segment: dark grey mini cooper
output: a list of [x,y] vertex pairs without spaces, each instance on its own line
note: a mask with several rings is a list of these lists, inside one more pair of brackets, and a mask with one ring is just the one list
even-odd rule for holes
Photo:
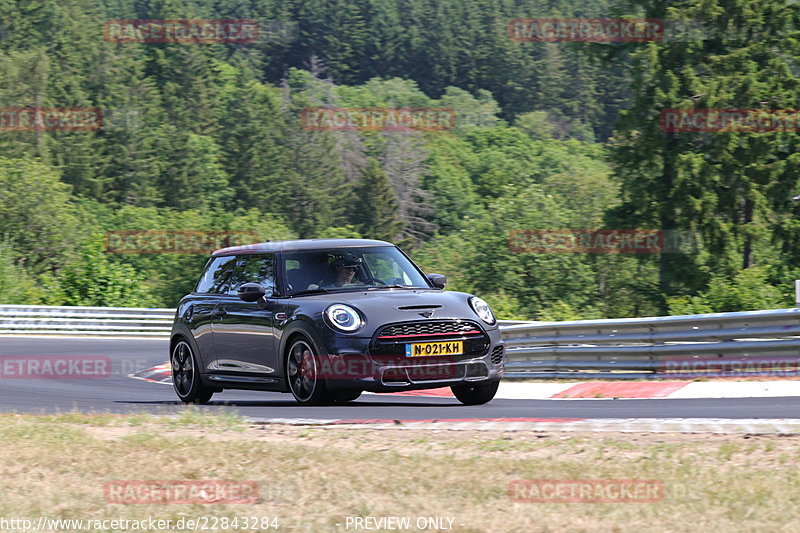
[[488,403],[495,395],[504,367],[504,349],[496,320],[489,306],[477,296],[444,290],[445,276],[434,274],[425,275],[397,246],[377,240],[319,239],[273,242],[228,248],[214,252],[193,292],[180,301],[171,335],[170,350],[174,387],[182,402],[203,403],[225,388],[291,392],[298,403],[307,405],[356,400],[363,391],[388,392],[425,389],[449,386],[460,402],[470,405]]

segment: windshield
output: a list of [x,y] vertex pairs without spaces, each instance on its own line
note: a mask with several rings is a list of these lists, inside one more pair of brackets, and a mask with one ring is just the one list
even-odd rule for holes
[[282,259],[286,286],[290,295],[307,292],[319,292],[349,290],[379,290],[383,288],[430,288],[429,283],[410,260],[403,255],[395,246],[347,248],[287,252],[283,254]]

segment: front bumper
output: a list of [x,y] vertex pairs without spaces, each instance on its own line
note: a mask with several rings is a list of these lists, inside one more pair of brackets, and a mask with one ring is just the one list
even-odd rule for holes
[[[404,336],[400,339],[379,339],[378,333],[371,338],[338,336],[324,339],[326,351],[322,358],[320,372],[328,388],[333,390],[356,389],[374,392],[385,392],[428,389],[467,383],[497,381],[503,377],[505,356],[499,329],[487,330],[480,328],[480,334],[462,335],[439,334],[435,337],[417,336]],[[463,341],[465,353],[457,355],[426,357],[405,357],[405,344],[434,341]]]

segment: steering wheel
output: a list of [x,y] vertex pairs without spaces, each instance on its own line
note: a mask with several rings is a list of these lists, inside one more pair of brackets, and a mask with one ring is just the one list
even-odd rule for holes
[[385,285],[389,285],[387,283],[377,278],[375,278],[373,277],[371,281],[374,282],[378,283],[385,286]]

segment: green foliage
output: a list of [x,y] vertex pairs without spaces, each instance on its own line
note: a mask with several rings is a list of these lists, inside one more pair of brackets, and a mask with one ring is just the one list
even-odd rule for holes
[[434,136],[427,145],[429,153],[425,163],[428,171],[423,180],[424,187],[432,193],[431,202],[434,212],[431,218],[439,227],[441,232],[448,233],[459,228],[466,217],[478,215],[476,210],[483,210],[483,205],[469,171],[477,156],[468,143],[456,136]]
[[454,111],[456,119],[456,132],[464,132],[473,127],[491,127],[498,124],[500,120],[498,116],[501,111],[499,106],[489,91],[483,90],[478,91],[477,97],[457,87],[447,87],[439,102],[440,106]]
[[740,271],[731,279],[724,276],[714,276],[709,283],[708,289],[695,296],[676,296],[668,299],[669,311],[670,315],[696,314],[701,313],[747,311],[788,307],[792,304],[781,291],[769,283],[768,278],[770,273],[768,267],[753,267]]
[[518,253],[509,247],[510,232],[514,230],[567,228],[570,215],[538,186],[531,185],[524,188],[505,186],[498,194],[499,198],[491,202],[485,211],[474,218],[466,219],[462,229],[444,238],[436,239],[425,245],[414,255],[424,266],[425,270],[445,274],[450,281],[451,288],[481,295],[493,295],[502,306],[505,316],[529,318],[535,317],[554,300],[562,299],[574,308],[586,308],[594,292],[591,269],[585,257],[579,254],[561,253]]
[[[242,231],[253,232],[257,242],[291,239],[297,237],[277,216],[254,209],[245,210],[204,212],[197,210],[178,210],[163,208],[126,206],[117,209],[92,201],[83,201],[79,203],[81,215],[86,224],[107,232],[132,230],[165,231],[175,230],[208,232]],[[117,266],[132,266],[144,280],[154,305],[167,307],[176,305],[181,297],[191,291],[207,258],[206,254],[159,253],[155,254],[133,253],[128,254],[106,253],[107,260]]]
[[554,138],[555,134],[555,127],[548,119],[547,111],[533,111],[522,114],[514,121],[514,126],[524,131],[532,140],[545,140]]
[[71,207],[70,188],[59,181],[58,173],[52,168],[38,161],[26,158],[14,159],[0,157],[0,237],[9,243],[16,253],[14,257],[29,271],[37,273],[46,271],[73,255],[73,250],[83,234]]
[[473,129],[464,136],[474,152],[481,155],[470,160],[468,169],[476,188],[476,192],[483,198],[496,198],[505,184],[523,185],[534,182],[535,170],[539,169],[535,159],[537,151],[533,141],[518,129],[507,127]]
[[[617,227],[657,227],[663,229],[699,232],[706,254],[661,256],[659,263],[659,289],[667,298],[691,293],[707,284],[709,271],[731,279],[739,270],[779,261],[774,244],[780,241],[785,251],[798,250],[797,226],[786,222],[798,215],[790,199],[797,193],[800,160],[797,156],[800,141],[795,132],[762,132],[740,131],[671,133],[663,131],[658,120],[663,109],[794,109],[800,82],[800,72],[792,68],[798,56],[797,26],[800,21],[800,6],[781,0],[758,1],[715,1],[679,4],[668,9],[671,18],[688,20],[706,28],[704,38],[668,40],[649,44],[633,53],[633,105],[622,114],[612,145],[613,161],[622,192],[622,203],[608,213],[607,222]],[[663,5],[646,3],[647,16],[656,17],[665,14]]]
[[336,93],[341,99],[341,105],[351,107],[385,107],[408,108],[423,108],[436,106],[436,102],[422,91],[414,80],[398,78],[385,79],[373,78],[363,84],[355,86],[344,86],[336,88]]
[[36,290],[36,285],[33,279],[19,266],[15,260],[15,254],[9,245],[0,241],[0,304],[36,304],[43,303],[43,294]]
[[353,238],[357,239],[363,237],[356,227],[351,225],[347,225],[342,227],[331,227],[322,229],[314,238]]
[[[632,2],[405,0],[394,2],[355,0],[218,0],[92,3],[85,0],[42,0],[34,6],[0,0],[0,107],[97,107],[104,113],[100,131],[0,131],[0,301],[172,306],[193,286],[206,254],[109,254],[98,248],[98,235],[117,230],[254,231],[258,240],[316,237],[373,237],[400,242],[429,271],[447,274],[452,289],[480,293],[503,318],[561,319],[649,315],[680,311],[734,310],[786,304],[800,257],[800,192],[800,138],[793,132],[664,133],[657,122],[663,108],[797,108],[800,5],[788,0],[714,0],[676,3]],[[641,43],[524,43],[508,38],[508,20],[527,16],[604,17],[611,15],[690,20],[705,27],[704,38]],[[681,254],[619,254],[515,253],[507,244],[513,229],[680,229],[700,236],[697,251]],[[130,18],[253,18],[267,29],[256,44],[117,44],[104,41],[101,20]],[[447,132],[315,131],[300,121],[306,107],[397,107],[454,109],[457,125]],[[297,33],[269,34],[270,21],[291,22]]]
[[396,239],[402,227],[402,223],[397,215],[398,203],[388,178],[377,160],[371,160],[362,174],[361,183],[356,186],[355,193],[356,201],[353,207],[354,218],[358,225],[358,232],[368,238],[391,241]]
[[568,303],[560,300],[557,300],[541,309],[537,315],[536,319],[543,321],[563,321],[587,319],[598,318],[602,318],[602,315],[593,309],[587,309],[580,311]]
[[103,238],[97,235],[84,245],[77,260],[64,267],[59,278],[60,293],[58,299],[60,305],[142,307],[152,306],[153,303],[144,279],[139,276],[134,268],[128,265],[116,264],[109,260],[103,249]]
[[531,320],[521,309],[521,305],[519,299],[502,289],[497,292],[480,295],[490,306],[497,319],[502,320]]
[[168,197],[169,204],[181,208],[195,207],[206,208],[225,208],[231,205],[232,192],[229,186],[229,179],[220,162],[220,148],[210,136],[191,134],[186,139],[184,149],[186,153],[180,159],[191,162],[191,166],[187,166],[176,171],[175,180],[170,183],[170,188],[173,194]]

